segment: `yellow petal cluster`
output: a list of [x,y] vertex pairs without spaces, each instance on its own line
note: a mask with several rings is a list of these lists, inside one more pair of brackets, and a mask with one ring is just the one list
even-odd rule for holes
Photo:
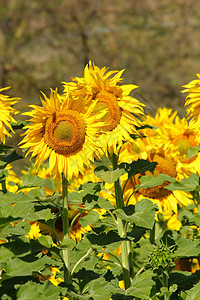
[[16,120],[12,117],[17,114],[18,114],[18,111],[12,107],[20,98],[11,98],[8,96],[3,94],[2,92],[9,89],[11,87],[7,87],[0,89],[0,139],[5,145],[5,138],[6,136],[11,137],[11,136],[10,132],[14,132],[10,123],[11,122],[16,122]]

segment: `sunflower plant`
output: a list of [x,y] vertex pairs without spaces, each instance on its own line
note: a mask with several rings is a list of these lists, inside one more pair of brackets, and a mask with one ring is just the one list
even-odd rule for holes
[[[154,117],[144,113],[143,104],[131,95],[138,86],[131,84],[122,84],[122,75],[124,71],[110,71],[106,68],[100,68],[90,62],[85,68],[83,77],[74,77],[71,82],[63,82],[63,93],[51,89],[49,97],[42,93],[41,105],[31,105],[29,111],[23,114],[29,118],[25,121],[20,120],[19,113],[14,107],[20,99],[7,96],[8,88],[1,88],[0,97],[2,113],[0,119],[1,130],[0,161],[1,231],[0,242],[1,276],[1,299],[95,299],[140,299],[198,299],[200,274],[200,246],[199,195],[200,187],[199,158],[198,101],[198,79],[186,86],[186,91],[190,93],[186,98],[190,116],[180,119],[178,113],[166,108],[159,108]],[[15,149],[5,143],[18,129],[23,130],[22,137]],[[31,157],[30,166],[16,175],[14,168],[16,161]],[[20,148],[24,155],[18,155]]]

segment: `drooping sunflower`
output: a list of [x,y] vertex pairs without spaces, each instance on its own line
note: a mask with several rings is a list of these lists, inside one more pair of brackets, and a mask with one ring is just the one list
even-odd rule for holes
[[92,103],[98,99],[98,103],[95,105],[95,109],[93,110],[93,114],[99,113],[103,109],[107,109],[107,113],[102,117],[102,121],[105,123],[103,127],[104,133],[100,135],[96,141],[100,145],[102,145],[106,153],[107,149],[111,153],[117,151],[117,146],[121,146],[123,140],[130,140],[130,134],[138,134],[135,126],[141,126],[141,121],[137,118],[143,115],[143,104],[138,100],[130,96],[131,91],[138,87],[132,84],[124,85],[121,84],[122,80],[121,76],[124,70],[118,71],[111,71],[107,72],[107,67],[99,68],[90,62],[84,69],[84,77],[80,78],[72,78],[73,82],[64,82],[64,92],[71,91],[74,97],[84,99],[85,103],[85,109],[88,109]]
[[9,89],[11,87],[6,87],[1,89],[0,90],[0,139],[5,145],[5,136],[7,136],[11,137],[11,135],[9,131],[14,132],[10,122],[16,122],[14,118],[12,117],[17,114],[18,114],[18,111],[12,107],[20,98],[10,98],[9,96],[2,94],[2,92]]
[[197,73],[196,76],[197,74],[198,79],[193,80],[189,83],[188,84],[183,86],[185,89],[181,92],[185,93],[184,92],[188,93],[185,100],[185,106],[187,106],[187,112],[189,117],[195,116],[193,117],[198,118],[199,118],[200,110],[200,74]]
[[[42,106],[31,105],[33,111],[24,114],[31,117],[31,123],[25,127],[26,131],[23,139],[21,142],[21,148],[29,148],[26,154],[27,155],[32,152],[32,157],[36,156],[35,163],[36,166],[41,165],[44,161],[49,160],[49,169],[51,176],[58,173],[63,173],[69,181],[73,176],[77,177],[81,173],[83,174],[86,167],[90,166],[91,162],[94,158],[94,156],[100,156],[99,147],[94,143],[94,139],[103,122],[99,122],[97,116],[92,113],[96,105],[96,101],[89,107],[87,111],[83,112],[82,108],[83,108],[81,101],[79,99],[79,105],[69,94],[65,96],[58,94],[57,90],[51,90],[50,98],[48,98],[43,93],[44,99],[41,98]],[[100,119],[106,112],[102,112],[98,116]]]

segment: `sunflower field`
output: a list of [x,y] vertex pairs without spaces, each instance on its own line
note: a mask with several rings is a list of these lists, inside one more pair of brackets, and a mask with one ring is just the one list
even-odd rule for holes
[[[122,75],[125,70],[115,71],[98,67],[90,61],[85,67],[83,77],[73,77],[70,82],[63,82],[63,93],[50,89],[50,95],[41,94],[41,105],[30,105],[25,114],[26,120],[20,119],[20,112],[13,107],[22,99],[9,97],[9,87],[0,88],[0,262],[0,294],[2,299],[36,300],[40,299],[57,300],[72,299],[99,300],[164,299],[200,300],[200,131],[200,74],[188,84],[184,86],[186,113],[186,117],[180,118],[177,112],[169,108],[159,108],[154,116],[146,114],[144,104],[130,95],[138,87],[133,84],[122,84]],[[24,130],[16,148],[9,146],[6,140],[20,129]],[[19,177],[14,171],[12,163],[16,161],[21,168]],[[23,168],[22,161],[30,157],[29,168]],[[20,148],[24,155],[18,154]]]

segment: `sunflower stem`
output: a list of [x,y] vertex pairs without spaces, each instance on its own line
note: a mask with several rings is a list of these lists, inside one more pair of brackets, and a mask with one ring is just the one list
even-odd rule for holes
[[[123,240],[121,243],[121,252],[122,266],[123,276],[125,287],[126,290],[129,286],[130,287],[131,282],[130,277],[130,267],[129,262],[128,245],[129,241]],[[119,177],[114,183],[115,194],[116,202],[116,207],[122,209],[124,208],[124,204],[122,191]],[[127,229],[127,225],[125,221],[120,219],[121,218],[117,217],[117,224],[119,236],[125,239],[126,237]],[[114,152],[112,158],[113,170],[115,170],[118,168],[118,157]]]
[[[69,229],[70,229],[69,225],[68,206],[68,181],[62,172],[62,191],[63,205],[62,209],[63,211],[62,215],[63,231],[63,239],[66,238],[70,238],[70,233]],[[64,279],[65,283],[69,284],[71,279],[70,272],[70,264],[69,249],[67,248],[65,248],[61,251],[63,251],[64,271]]]

